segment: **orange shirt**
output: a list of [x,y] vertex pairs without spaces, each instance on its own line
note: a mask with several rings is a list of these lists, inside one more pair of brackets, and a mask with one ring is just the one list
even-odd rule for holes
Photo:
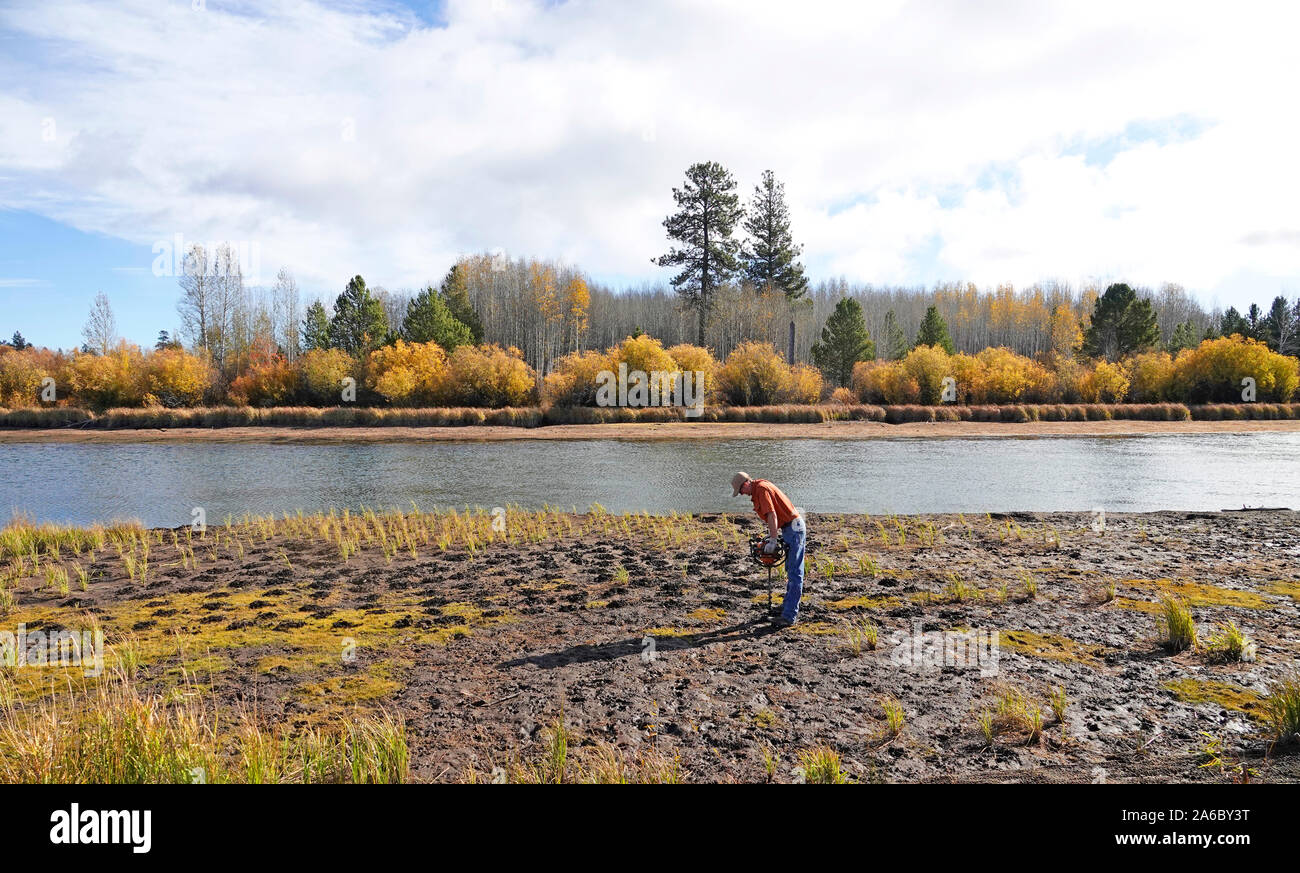
[[762,520],[766,521],[767,513],[776,512],[778,527],[783,527],[797,517],[794,506],[787,496],[775,485],[764,479],[752,480],[752,488],[751,499],[756,512]]

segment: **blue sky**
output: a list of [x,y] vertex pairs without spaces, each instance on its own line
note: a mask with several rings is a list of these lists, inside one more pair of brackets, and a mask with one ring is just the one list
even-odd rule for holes
[[1292,157],[1300,126],[1292,112],[1294,11],[1276,4],[1238,3],[1228,16],[1212,4],[981,2],[771,3],[734,0],[559,2],[456,0],[438,3],[181,0],[0,2],[0,333],[70,348],[97,291],[110,295],[122,334],[141,344],[177,326],[175,278],[153,275],[154,245],[174,240],[241,243],[257,254],[263,283],[287,266],[307,294],[332,297],[355,272],[374,285],[406,289],[439,277],[459,254],[492,250],[565,260],[613,287],[668,279],[650,260],[667,248],[660,223],[688,163],[716,159],[732,169],[746,198],[764,168],[782,179],[811,276],[883,284],[1085,282],[1181,283],[1208,305],[1241,305],[1300,294],[1300,180]]

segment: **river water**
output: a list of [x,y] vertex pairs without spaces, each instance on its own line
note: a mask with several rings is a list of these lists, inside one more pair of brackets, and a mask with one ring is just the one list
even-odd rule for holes
[[597,502],[614,511],[734,511],[746,507],[730,498],[729,477],[738,469],[773,480],[808,512],[887,513],[1014,511],[1084,511],[1213,510],[1251,506],[1300,506],[1300,433],[1115,436],[1111,437],[833,440],[535,440],[309,445],[186,442],[126,444],[0,444],[0,512],[19,511],[35,519],[77,523],[135,518],[150,526],[189,524],[194,507],[203,507],[209,524],[232,516],[361,507],[537,506],[586,507]]

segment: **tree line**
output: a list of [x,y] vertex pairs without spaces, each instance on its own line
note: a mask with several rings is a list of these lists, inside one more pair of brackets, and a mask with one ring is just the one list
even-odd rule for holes
[[[234,247],[194,245],[184,254],[179,282],[179,331],[160,330],[155,350],[183,347],[211,362],[216,386],[225,389],[253,368],[277,357],[290,364],[309,351],[339,350],[357,360],[401,340],[409,344],[434,342],[450,355],[459,346],[485,344],[513,350],[542,380],[568,355],[615,346],[628,336],[650,335],[670,346],[692,343],[723,359],[746,342],[769,343],[787,357],[788,330],[794,323],[794,354],[787,364],[815,364],[834,385],[847,385],[853,364],[862,360],[900,360],[916,347],[938,343],[952,354],[998,347],[1038,360],[1077,356],[1118,360],[1143,350],[1158,349],[1174,354],[1214,337],[1238,335],[1258,340],[1282,355],[1300,355],[1300,301],[1277,296],[1267,308],[1207,310],[1179,285],[1082,287],[1053,283],[981,289],[971,283],[940,283],[928,288],[853,284],[843,278],[811,284],[799,259],[804,247],[795,242],[783,185],[770,170],[763,172],[747,205],[742,205],[734,175],[715,161],[689,166],[682,185],[672,189],[673,210],[662,222],[670,247],[652,262],[675,271],[665,283],[618,290],[596,283],[577,267],[550,260],[486,253],[458,258],[438,284],[391,291],[352,276],[335,298],[304,301],[292,272],[282,268],[270,287],[248,285]],[[106,355],[120,342],[108,297],[99,294],[91,307],[79,353]],[[31,344],[16,330],[8,347],[21,351]]]

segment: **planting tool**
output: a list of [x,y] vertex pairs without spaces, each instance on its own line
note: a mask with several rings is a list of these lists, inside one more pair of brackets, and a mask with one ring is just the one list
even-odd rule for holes
[[762,533],[753,535],[750,542],[750,553],[753,560],[768,571],[767,575],[768,611],[772,611],[772,573],[775,568],[784,565],[787,553],[787,547],[784,541],[779,537],[775,540],[777,549],[771,553],[766,553],[762,550],[767,539]]

